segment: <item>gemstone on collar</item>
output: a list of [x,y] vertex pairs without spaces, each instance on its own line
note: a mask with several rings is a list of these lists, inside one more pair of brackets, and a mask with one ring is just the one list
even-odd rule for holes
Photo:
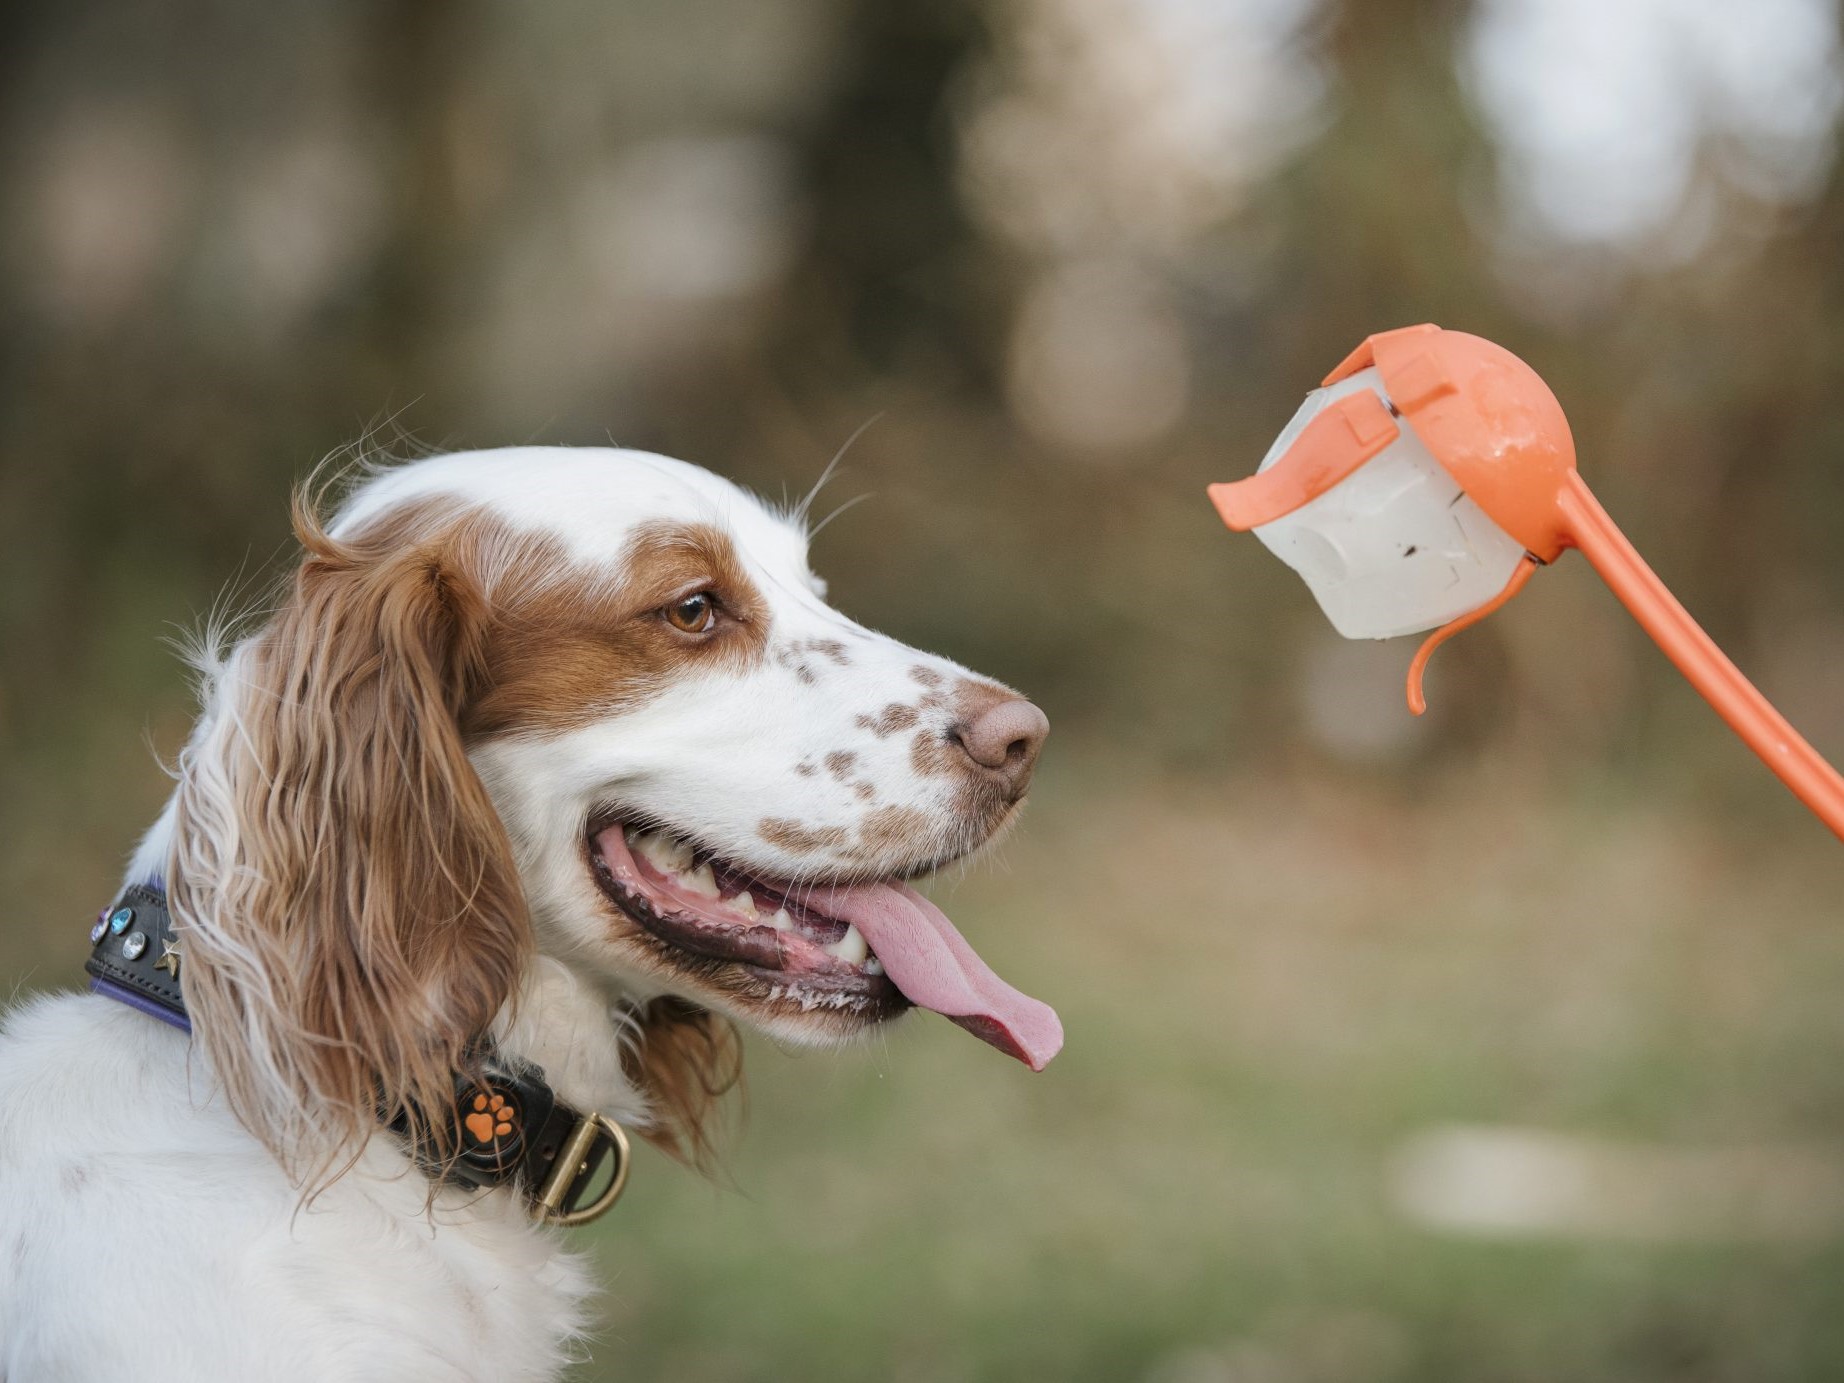
[[89,933],[89,939],[92,946],[96,945],[108,933],[108,921],[106,913],[91,926]]
[[114,912],[108,922],[109,931],[116,935],[124,934],[135,919],[135,910],[131,907],[122,907]]
[[122,953],[127,960],[133,961],[139,959],[146,949],[148,944],[148,937],[143,931],[133,931],[123,938]]

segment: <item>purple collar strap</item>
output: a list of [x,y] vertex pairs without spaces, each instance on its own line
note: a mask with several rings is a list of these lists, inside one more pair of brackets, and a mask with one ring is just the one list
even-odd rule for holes
[[183,957],[174,933],[164,893],[155,886],[131,883],[112,906],[99,914],[89,934],[93,949],[85,967],[94,991],[126,1004],[185,1031],[191,1031],[179,978]]
[[174,1013],[163,1005],[141,993],[109,979],[92,976],[89,986],[92,992],[111,998],[187,1033],[191,1031],[190,1021],[185,1015]]

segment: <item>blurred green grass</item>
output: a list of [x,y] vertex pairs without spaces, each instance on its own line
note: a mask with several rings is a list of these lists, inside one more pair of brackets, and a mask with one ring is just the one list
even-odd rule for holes
[[748,1122],[730,1145],[726,1189],[646,1155],[625,1204],[589,1236],[607,1281],[606,1324],[582,1379],[1150,1380],[1154,1383],[1331,1383],[1335,1380],[1794,1380],[1844,1376],[1844,1253],[1827,1235],[1794,1243],[1501,1242],[1442,1238],[1405,1222],[1386,1195],[1388,1164],[1407,1136],[1450,1121],[1527,1125],[1692,1147],[1837,1141],[1844,1130],[1842,860],[1817,829],[1738,841],[1720,822],[1671,819],[1630,800],[1522,801],[1510,785],[1458,785],[1414,806],[1345,781],[1131,783],[1092,762],[1052,768],[1023,834],[940,896],[1001,972],[1061,1006],[1069,1047],[1037,1078],[937,1020],[917,1016],[872,1049],[795,1055],[752,1044]]

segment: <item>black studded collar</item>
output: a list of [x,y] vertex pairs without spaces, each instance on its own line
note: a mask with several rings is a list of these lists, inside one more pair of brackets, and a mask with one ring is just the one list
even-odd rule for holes
[[[630,1166],[630,1147],[621,1126],[600,1113],[583,1114],[557,1097],[540,1068],[492,1052],[477,1077],[457,1075],[453,1107],[439,1115],[453,1126],[461,1149],[451,1163],[425,1166],[432,1175],[470,1187],[488,1188],[511,1184],[536,1221],[564,1226],[588,1223],[608,1210],[624,1189]],[[184,959],[161,888],[133,883],[98,916],[90,932],[92,951],[86,965],[92,990],[185,1031],[191,1031],[180,978]],[[388,1126],[401,1136],[408,1133],[410,1114],[400,1113]]]

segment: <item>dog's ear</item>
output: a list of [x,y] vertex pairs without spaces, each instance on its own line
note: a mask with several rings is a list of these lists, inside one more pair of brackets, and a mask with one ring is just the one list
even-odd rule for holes
[[[512,996],[531,941],[529,919],[505,831],[465,753],[458,720],[481,680],[487,608],[441,524],[428,511],[373,523],[353,539],[332,539],[298,495],[294,526],[306,553],[272,622],[234,650],[216,671],[196,746],[183,755],[168,895],[184,957],[181,977],[196,1033],[236,1115],[304,1181],[356,1154],[380,1117],[405,1107],[446,1110],[470,1045]],[[446,1154],[453,1130],[429,1128],[436,1155]]]
[[716,1129],[712,1126],[723,1096],[741,1084],[743,1052],[735,1025],[724,1017],[673,995],[651,999],[634,1013],[635,1030],[631,1044],[624,1047],[625,1072],[651,1104],[655,1120],[641,1130],[641,1136],[671,1156],[711,1175],[716,1167]]

